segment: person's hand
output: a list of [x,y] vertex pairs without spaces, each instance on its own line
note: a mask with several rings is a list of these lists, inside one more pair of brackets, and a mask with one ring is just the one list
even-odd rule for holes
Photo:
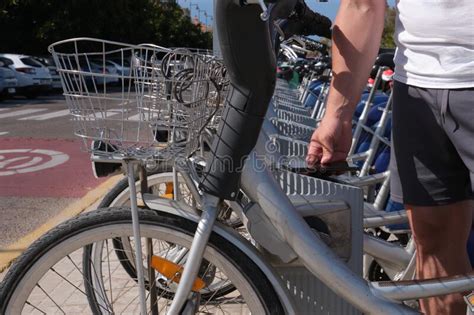
[[352,140],[352,123],[350,120],[346,121],[330,115],[325,115],[325,116],[318,127],[314,132],[311,138],[306,159],[307,164],[310,166],[314,165],[318,163],[323,164],[345,160],[350,149]]

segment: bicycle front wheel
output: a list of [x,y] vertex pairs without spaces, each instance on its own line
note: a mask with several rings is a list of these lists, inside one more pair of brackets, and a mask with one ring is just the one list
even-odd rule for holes
[[[91,286],[83,275],[82,251],[84,247],[93,245],[102,244],[102,258],[85,263],[91,265],[94,274],[102,285],[98,290],[101,297],[100,309],[103,314],[139,313],[139,303],[136,279],[131,278],[121,267],[112,242],[118,238],[133,238],[130,209],[124,208],[101,209],[84,214],[61,224],[38,240],[13,264],[0,287],[0,314],[49,314],[53,313],[72,314],[93,314],[87,294]],[[202,289],[203,293],[216,280],[223,285],[230,283],[237,289],[227,295],[215,298],[200,299],[198,313],[222,314],[237,311],[247,310],[254,314],[284,314],[283,308],[270,283],[261,270],[239,249],[225,239],[213,233],[205,250],[203,266],[200,276],[205,285]],[[142,244],[147,244],[146,240],[152,240],[153,254],[164,260],[175,261],[177,251],[187,252],[192,241],[196,223],[186,219],[172,215],[144,209],[140,209],[139,214],[143,239]],[[147,294],[147,305],[151,312],[150,301],[155,301],[154,308],[164,315],[171,302],[168,298],[164,298],[158,294],[152,298],[149,290]],[[155,282],[165,286],[174,284],[172,280],[156,271]]]

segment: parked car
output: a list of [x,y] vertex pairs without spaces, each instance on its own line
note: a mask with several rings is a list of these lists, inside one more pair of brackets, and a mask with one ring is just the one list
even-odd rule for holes
[[52,58],[53,57],[33,57],[34,59],[38,61],[46,67],[48,68],[52,78],[52,87],[54,90],[58,90],[62,89],[62,87],[59,73],[58,72],[55,64]]
[[15,71],[15,75],[18,81],[17,93],[25,96],[29,98],[35,98],[43,92],[46,92],[52,89],[52,79],[49,70],[31,56],[15,54],[0,54],[1,57],[5,59],[10,63],[9,68]]
[[[96,84],[100,86],[104,84],[111,85],[118,84],[119,80],[117,74],[117,70],[114,66],[106,64],[104,68],[101,61],[95,61],[83,59],[79,61],[81,70],[87,72],[92,72],[94,75],[92,76]],[[107,75],[112,74],[115,76],[105,76],[95,75],[96,74],[102,74]]]
[[111,59],[113,60],[108,60],[107,59],[106,64],[112,66],[116,68],[118,74],[121,75],[126,76],[130,76],[130,65],[131,67],[130,61],[125,59],[123,60]]
[[0,56],[0,101],[6,98],[15,94],[16,93],[16,89],[18,82],[16,78],[15,73],[13,70],[8,67],[8,61],[4,60]]

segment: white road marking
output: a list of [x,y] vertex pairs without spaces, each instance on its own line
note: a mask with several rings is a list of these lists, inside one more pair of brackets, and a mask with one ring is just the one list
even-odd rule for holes
[[140,116],[140,114],[138,114],[128,117],[128,120],[131,121],[138,121]]
[[0,136],[3,135],[9,134],[9,132],[5,131],[4,132],[0,132]]
[[[44,169],[51,168],[64,163],[69,160],[69,156],[66,154],[58,151],[38,149],[10,149],[8,150],[0,150],[0,172],[0,176],[6,176],[24,173],[39,171]],[[19,165],[8,166],[8,165],[22,160],[26,160],[23,164]],[[7,156],[11,154],[18,155],[12,157],[8,158]],[[22,156],[18,156],[19,152]]]
[[0,156],[1,159],[3,159],[3,161],[0,161],[0,168],[3,168],[9,164],[22,160],[27,159],[29,158],[25,156],[12,158],[7,160],[4,159],[4,156]]
[[[37,164],[42,161],[42,158],[40,157],[35,157],[22,164],[9,167],[7,168],[10,169],[17,169],[24,168]],[[27,159],[29,158],[27,157],[23,157]],[[11,158],[10,162],[12,160]]]
[[79,117],[71,117],[70,120],[72,121],[77,120],[79,121],[83,119],[83,118],[87,118],[88,121],[98,120],[107,119],[118,114],[121,114],[121,112],[112,110],[104,112],[105,114],[106,115],[101,115],[104,113],[100,112],[93,113]]
[[66,110],[62,110],[49,113],[42,114],[38,115],[24,117],[22,118],[17,119],[19,120],[38,120],[38,121],[50,119],[68,115],[70,112],[67,108]]
[[114,110],[109,110],[111,111],[107,111],[106,110],[105,115],[106,118],[114,116],[118,114],[121,114],[121,111],[117,110],[116,111]]
[[6,118],[10,117],[19,116],[36,113],[37,112],[44,111],[47,109],[41,108],[36,108],[32,109],[29,109],[19,110],[2,114],[0,114],[0,118]]

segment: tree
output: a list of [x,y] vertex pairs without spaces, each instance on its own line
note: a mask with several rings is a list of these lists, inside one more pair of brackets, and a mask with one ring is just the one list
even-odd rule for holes
[[3,0],[0,6],[0,52],[10,52],[43,55],[47,53],[47,46],[56,41],[74,37],[93,37],[129,43],[154,43],[162,46],[210,48],[212,44],[212,34],[201,32],[200,27],[192,24],[189,18],[185,16],[181,8],[175,3],[164,3],[154,0],[64,0]]
[[386,48],[395,48],[394,34],[395,30],[395,25],[396,9],[391,7],[387,7],[385,17],[385,24],[382,36],[381,47]]

